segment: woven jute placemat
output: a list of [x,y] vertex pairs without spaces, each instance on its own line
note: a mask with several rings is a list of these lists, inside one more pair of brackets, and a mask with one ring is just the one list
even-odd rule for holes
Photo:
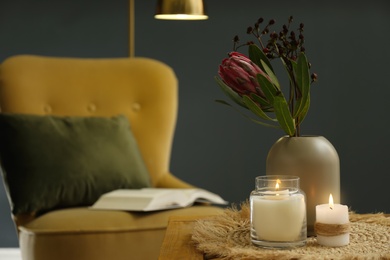
[[247,260],[254,259],[270,259],[281,260],[292,259],[296,260],[319,259],[333,260],[346,259],[360,260],[361,259],[390,259],[390,219],[383,214],[360,214],[350,213],[351,230],[350,237],[350,244],[342,247],[325,247],[316,243],[316,239],[313,237],[308,238],[306,246],[285,250],[259,248],[251,244],[250,237],[250,210],[248,204],[244,203],[238,207],[233,207],[226,209],[223,214],[217,216],[199,220],[195,224],[192,236],[192,241],[197,248],[209,258],[232,259],[243,259]]

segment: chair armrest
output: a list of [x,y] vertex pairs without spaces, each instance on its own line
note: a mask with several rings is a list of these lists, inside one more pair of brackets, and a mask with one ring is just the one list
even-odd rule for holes
[[24,214],[12,215],[13,220],[16,226],[17,232],[19,236],[19,227],[27,224],[36,218],[36,217],[35,213],[26,214],[28,213]]

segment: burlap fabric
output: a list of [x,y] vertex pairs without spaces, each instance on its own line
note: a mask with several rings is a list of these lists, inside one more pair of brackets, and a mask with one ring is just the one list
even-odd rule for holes
[[249,206],[246,202],[240,208],[234,207],[226,209],[224,213],[218,216],[200,220],[195,224],[192,236],[192,241],[197,248],[209,258],[232,259],[270,259],[281,260],[292,259],[296,260],[319,259],[333,260],[346,259],[360,260],[361,259],[390,259],[390,219],[383,214],[360,214],[350,213],[351,228],[350,239],[350,245],[342,247],[325,247],[317,244],[314,237],[308,238],[307,245],[303,247],[285,250],[262,249],[251,244],[250,239],[250,222],[249,218],[250,212]]

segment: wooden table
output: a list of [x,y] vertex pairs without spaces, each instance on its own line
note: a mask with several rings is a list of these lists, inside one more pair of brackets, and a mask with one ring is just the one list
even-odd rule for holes
[[203,218],[199,216],[172,216],[169,221],[165,236],[162,247],[160,253],[159,260],[173,260],[177,259],[196,260],[203,260],[204,258],[203,254],[197,250],[191,243],[191,233],[193,229],[196,220]]

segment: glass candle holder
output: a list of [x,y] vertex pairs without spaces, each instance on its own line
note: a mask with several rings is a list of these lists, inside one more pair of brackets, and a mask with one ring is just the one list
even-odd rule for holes
[[260,176],[256,178],[256,189],[250,193],[251,229],[251,240],[254,245],[267,248],[289,248],[302,246],[306,244],[307,233],[306,210],[306,200],[304,192],[299,187],[299,177],[294,176],[274,175],[269,175],[265,176]]

